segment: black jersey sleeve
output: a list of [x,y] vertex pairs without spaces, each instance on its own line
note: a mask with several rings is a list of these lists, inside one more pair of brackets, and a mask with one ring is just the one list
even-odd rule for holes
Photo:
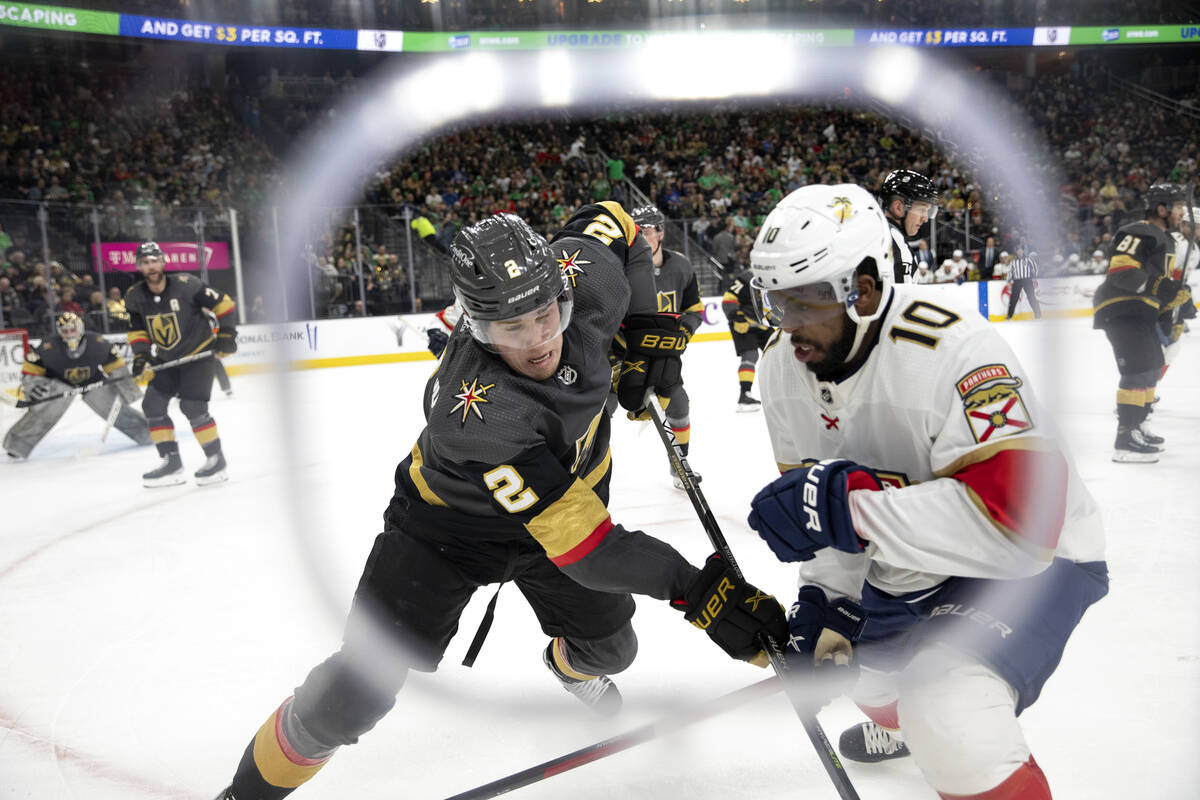
[[682,299],[680,323],[688,332],[692,336],[701,324],[704,307],[699,294],[697,278],[693,274],[684,290]]
[[235,327],[235,318],[232,313],[236,306],[232,299],[227,294],[201,283],[200,287],[194,297],[194,301],[198,307],[209,310],[216,318],[221,331],[233,331]]
[[657,292],[654,280],[652,256],[648,245],[630,216],[620,204],[614,201],[605,201],[600,203],[590,204],[580,207],[551,241],[556,242],[569,237],[591,237],[601,242],[617,256],[624,269],[631,292],[628,314],[657,312]]

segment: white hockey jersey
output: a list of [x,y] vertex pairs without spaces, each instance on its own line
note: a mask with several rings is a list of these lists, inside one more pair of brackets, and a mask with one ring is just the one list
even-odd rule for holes
[[1187,238],[1178,232],[1171,232],[1170,235],[1175,243],[1175,259],[1172,277],[1177,280],[1183,275],[1187,275],[1189,284],[1196,275],[1195,268],[1200,259],[1200,244],[1193,243],[1189,249]]
[[821,382],[795,357],[786,333],[781,331],[767,347],[759,364],[763,407],[776,460],[782,472],[814,459],[844,458],[875,469],[887,486],[883,491],[853,491],[849,500],[855,530],[869,543],[861,555],[825,549],[801,565],[801,583],[820,585],[828,595],[859,599],[863,580],[888,593],[898,594],[932,588],[951,576],[1001,579],[1036,575],[1056,556],[1080,562],[1104,559],[1104,537],[1099,511],[1028,385],[1027,374],[1006,342],[973,308],[947,308],[941,295],[918,285],[896,286],[868,356],[854,373],[837,381]]

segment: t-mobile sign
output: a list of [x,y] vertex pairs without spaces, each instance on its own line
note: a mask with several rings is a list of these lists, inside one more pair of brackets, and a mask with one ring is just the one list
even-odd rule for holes
[[[135,254],[140,242],[115,242],[100,244],[101,261],[105,272],[133,272],[137,271]],[[165,271],[197,271],[201,268],[198,260],[197,246],[195,242],[175,242],[163,241],[158,243],[164,253]],[[230,268],[227,242],[207,242],[204,247],[207,270],[222,270]],[[96,245],[92,243],[91,247],[94,259]]]

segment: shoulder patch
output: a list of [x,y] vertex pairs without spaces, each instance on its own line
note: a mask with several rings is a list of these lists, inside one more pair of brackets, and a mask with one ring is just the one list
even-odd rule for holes
[[569,280],[572,287],[576,287],[578,278],[587,274],[582,266],[591,265],[593,262],[581,258],[582,248],[577,247],[574,252],[568,253],[566,249],[560,249],[560,255],[557,259],[559,266],[563,273]]
[[479,420],[485,421],[482,413],[481,406],[489,402],[485,395],[495,384],[480,385],[478,378],[474,378],[468,387],[467,381],[462,380],[460,393],[453,395],[459,402],[452,407],[449,414],[454,415],[461,410],[462,416],[460,421],[464,426],[470,413],[474,413]]
[[1023,384],[1021,379],[1013,375],[1004,364],[993,364],[975,369],[956,382],[956,388],[962,401],[967,422],[977,443],[986,443],[1008,436],[1026,432],[1033,429],[1034,425],[1019,393],[1019,389]]

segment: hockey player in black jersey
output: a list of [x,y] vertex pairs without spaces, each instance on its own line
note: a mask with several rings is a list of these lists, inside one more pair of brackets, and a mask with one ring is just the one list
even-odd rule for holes
[[[665,217],[657,207],[651,205],[634,209],[631,215],[651,250],[654,271],[658,312],[677,314],[679,327],[690,340],[701,323],[704,305],[700,298],[697,279],[692,263],[681,253],[663,247],[665,235]],[[690,441],[690,404],[688,395],[681,381],[669,397],[665,409],[665,422],[672,429],[682,457],[688,457]],[[685,486],[672,468],[671,474],[674,487],[682,490]],[[698,481],[701,477],[693,472],[694,478]]]
[[549,639],[542,658],[556,681],[596,711],[613,713],[621,697],[608,676],[627,668],[636,654],[632,592],[670,602],[733,657],[750,660],[759,655],[754,636],[787,633],[779,604],[734,577],[716,555],[699,571],[665,542],[612,522],[606,509],[610,470],[608,398],[612,375],[608,356],[612,339],[622,326],[629,347],[617,392],[624,407],[638,411],[648,389],[667,394],[678,379],[682,338],[673,315],[656,314],[649,249],[628,214],[615,202],[583,206],[549,244],[516,215],[495,215],[459,232],[451,245],[451,283],[464,312],[424,393],[427,426],[396,470],[394,495],[359,582],[340,650],[314,669],[292,696],[273,712],[245,751],[231,785],[219,797],[239,800],[278,800],[312,777],[341,745],[354,743],[391,709],[409,670],[435,671],[472,593],[481,585],[512,580],[523,593]]
[[936,187],[927,177],[916,171],[903,169],[891,171],[885,178],[879,193],[881,205],[888,221],[892,238],[892,249],[895,283],[910,282],[915,271],[914,258],[907,244],[928,221],[936,217],[938,209],[938,195]]
[[[160,466],[142,475],[145,487],[177,485],[185,480],[173,423],[167,413],[170,398],[180,397],[180,405],[207,459],[194,476],[199,485],[226,480],[226,465],[216,425],[208,410],[215,369],[212,357],[155,373],[152,365],[215,349],[217,357],[237,351],[233,300],[187,274],[166,275],[162,249],[153,241],[140,244],[135,257],[143,280],[130,288],[125,300],[130,317],[130,330],[127,335],[134,357],[133,371],[136,378],[149,370],[151,376],[142,405],[152,436],[162,460]],[[214,334],[208,313],[216,318],[219,330]]]
[[757,412],[761,407],[760,401],[750,395],[760,351],[764,348],[775,329],[761,322],[754,306],[750,285],[751,275],[749,270],[743,270],[734,276],[722,299],[722,309],[728,321],[735,351],[739,359],[738,376],[740,391],[737,407],[738,412]]
[[22,390],[29,409],[5,434],[3,449],[13,458],[26,459],[34,448],[63,416],[77,395],[102,418],[107,418],[117,409],[112,425],[140,445],[150,445],[151,439],[145,418],[131,406],[140,398],[141,393],[133,382],[118,347],[97,334],[87,334],[82,320],[75,312],[63,312],[55,320],[55,334],[28,352],[22,370]]
[[1183,188],[1173,184],[1161,183],[1150,186],[1144,198],[1147,218],[1123,226],[1115,233],[1107,274],[1093,296],[1094,327],[1104,331],[1112,346],[1120,375],[1117,397],[1118,424],[1113,461],[1151,463],[1157,461],[1165,440],[1149,431],[1145,422],[1164,363],[1157,325],[1160,315],[1191,302],[1191,293],[1181,280],[1172,279],[1175,256],[1175,244],[1169,233],[1178,228],[1185,209]]

